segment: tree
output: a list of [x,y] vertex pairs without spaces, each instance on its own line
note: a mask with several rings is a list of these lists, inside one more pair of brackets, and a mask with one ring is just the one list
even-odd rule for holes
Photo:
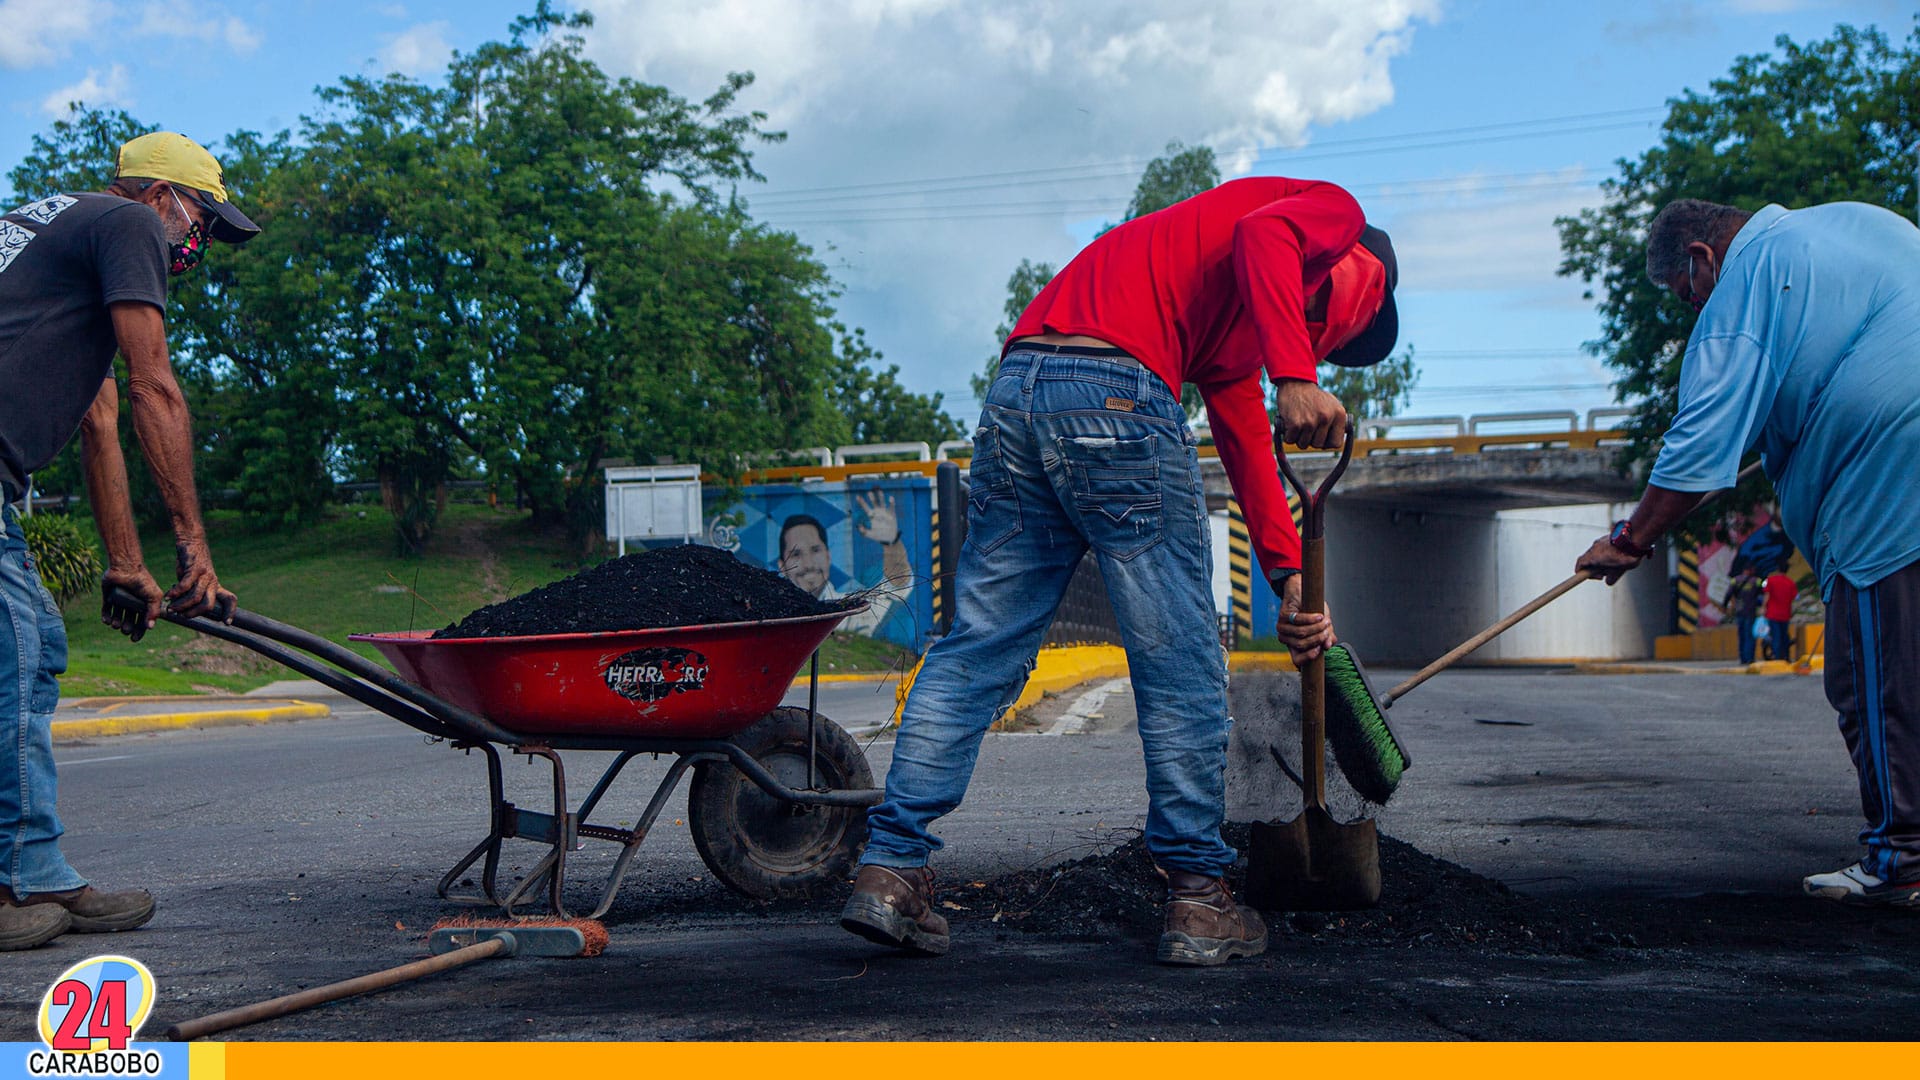
[[[1604,204],[1557,220],[1563,255],[1560,274],[1580,277],[1593,300],[1598,284],[1601,336],[1586,346],[1616,371],[1616,398],[1637,403],[1622,464],[1650,463],[1676,411],[1679,368],[1695,313],[1645,276],[1644,232],[1657,210],[1676,197],[1702,198],[1751,210],[1776,202],[1791,208],[1838,200],[1856,200],[1903,208],[1914,205],[1912,146],[1920,139],[1920,25],[1900,48],[1878,30],[1839,26],[1830,38],[1803,45],[1781,35],[1775,53],[1739,57],[1726,77],[1714,80],[1705,94],[1689,90],[1670,101],[1658,144],[1636,159],[1617,162],[1621,175],[1603,183]],[[1749,503],[1765,497],[1766,482],[1756,476],[1737,499]],[[1689,522],[1689,531],[1697,535],[1703,522]]]
[[1413,347],[1410,343],[1401,353],[1368,367],[1352,368],[1323,363],[1318,366],[1318,381],[1322,388],[1335,397],[1356,420],[1390,418],[1405,408],[1419,377]]
[[847,427],[844,443],[861,444],[900,442],[925,442],[931,445],[961,437],[963,428],[942,409],[943,394],[921,395],[908,391],[898,380],[899,365],[878,366],[883,355],[869,345],[862,330],[835,323],[830,327],[841,340],[838,354],[842,372],[835,390],[836,406],[845,419]]

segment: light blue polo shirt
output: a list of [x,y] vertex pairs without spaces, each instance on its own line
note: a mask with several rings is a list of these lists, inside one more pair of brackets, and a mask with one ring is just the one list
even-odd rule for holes
[[1812,564],[1827,598],[1836,574],[1863,589],[1920,558],[1920,228],[1889,210],[1861,203],[1833,203],[1790,212],[1775,204],[1755,213],[1731,243],[1722,273],[1690,336],[1681,371],[1677,414],[1649,480],[1654,485],[1681,492],[1705,492],[1732,486],[1743,453],[1757,445],[1778,493],[1788,533]]

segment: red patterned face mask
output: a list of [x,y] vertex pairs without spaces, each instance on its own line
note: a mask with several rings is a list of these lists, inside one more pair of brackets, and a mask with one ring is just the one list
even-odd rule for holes
[[1363,332],[1372,322],[1385,301],[1385,268],[1372,253],[1357,244],[1331,270],[1329,276],[1332,285],[1323,322],[1307,324],[1316,360],[1322,360]]
[[170,246],[169,274],[176,276],[187,273],[199,265],[206,253],[207,235],[197,220],[186,210],[177,193],[173,194],[182,214],[190,222],[188,231],[181,241]]

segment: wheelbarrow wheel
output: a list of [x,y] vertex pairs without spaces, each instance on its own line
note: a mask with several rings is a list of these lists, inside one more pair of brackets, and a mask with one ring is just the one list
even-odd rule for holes
[[[688,816],[695,845],[703,861],[720,881],[746,896],[762,899],[805,897],[843,887],[868,837],[865,808],[797,805],[767,794],[729,763],[704,761],[695,768],[689,791]],[[803,708],[781,707],[731,739],[789,788],[804,789],[808,781],[808,713]],[[819,718],[814,776],[817,785],[829,789],[872,788],[872,773],[859,746],[843,729],[823,716]]]

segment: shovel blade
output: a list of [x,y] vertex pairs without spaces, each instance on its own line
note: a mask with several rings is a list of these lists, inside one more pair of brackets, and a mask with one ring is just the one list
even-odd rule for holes
[[1298,817],[1285,822],[1265,822],[1252,824],[1245,900],[1258,909],[1284,911],[1327,911],[1363,909],[1377,905],[1381,892],[1377,827],[1371,818],[1347,824],[1336,821],[1323,807],[1308,805]]

